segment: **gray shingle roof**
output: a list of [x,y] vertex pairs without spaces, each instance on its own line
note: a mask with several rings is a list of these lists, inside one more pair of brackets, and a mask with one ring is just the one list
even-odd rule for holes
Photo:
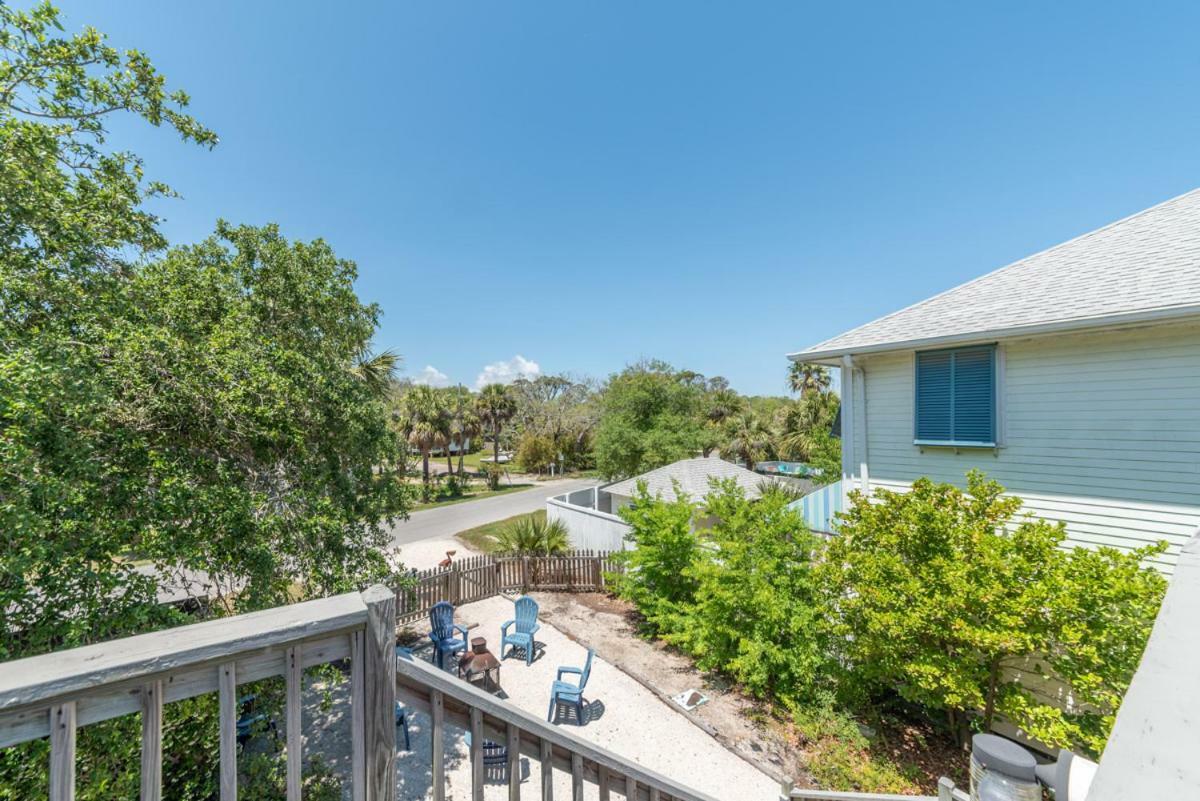
[[611,493],[631,497],[635,494],[638,481],[645,481],[650,494],[668,501],[675,500],[674,482],[678,482],[681,491],[693,500],[699,501],[710,493],[710,478],[724,479],[733,478],[746,492],[747,497],[759,497],[758,485],[765,480],[763,476],[739,466],[715,457],[682,460],[602,488]]
[[798,360],[964,340],[989,336],[1087,327],[1121,322],[1200,314],[1200,188],[1039,253],[791,355]]

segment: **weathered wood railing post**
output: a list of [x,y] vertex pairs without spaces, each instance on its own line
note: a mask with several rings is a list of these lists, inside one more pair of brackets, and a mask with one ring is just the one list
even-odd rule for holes
[[396,614],[395,593],[381,585],[374,585],[361,594],[367,609],[367,621],[364,641],[363,697],[365,795],[366,801],[395,801],[396,783],[395,705],[396,701],[396,669],[395,636]]
[[162,795],[162,721],[163,717],[162,680],[157,680],[144,684],[141,691],[141,718],[142,728],[140,801],[161,801]]
[[76,705],[73,700],[52,707],[49,714],[50,742],[49,801],[74,801],[75,794]]

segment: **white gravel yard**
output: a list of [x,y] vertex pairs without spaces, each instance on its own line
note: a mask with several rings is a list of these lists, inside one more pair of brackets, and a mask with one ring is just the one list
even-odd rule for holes
[[[564,708],[558,725],[643,766],[719,799],[766,801],[780,797],[778,783],[724,747],[720,743],[633,678],[597,657],[584,696],[588,704],[586,725],[576,726]],[[545,645],[532,665],[526,666],[523,658],[515,655],[504,661],[500,674],[502,697],[521,709],[544,718],[547,713],[550,687],[559,666],[583,667],[587,650],[543,620],[536,640]],[[429,719],[423,712],[413,712],[410,727],[413,751],[398,755],[399,799],[423,799],[429,797]],[[501,596],[460,607],[455,620],[472,627],[471,636],[484,636],[495,653],[498,649],[501,623],[512,617],[512,602]],[[470,795],[470,766],[463,731],[447,726],[446,739],[448,798],[467,799]],[[536,798],[540,790],[540,765],[522,757],[523,797]],[[499,775],[485,787],[486,798],[507,799],[506,777]],[[555,771],[555,798],[570,798],[570,774]],[[587,798],[599,797],[594,786],[585,786]]]

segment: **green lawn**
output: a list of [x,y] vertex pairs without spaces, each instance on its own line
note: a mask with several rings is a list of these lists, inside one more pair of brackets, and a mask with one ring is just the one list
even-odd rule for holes
[[416,503],[410,511],[415,511],[477,500],[515,492],[530,488],[534,484],[526,483],[517,483],[509,485],[505,484],[494,490],[488,490],[481,484],[468,490],[462,495],[457,497],[437,499],[427,503]]
[[514,516],[460,532],[455,536],[471,549],[486,553],[493,552],[496,548],[496,536],[505,527],[523,518],[545,518],[546,513],[543,508],[532,512]]

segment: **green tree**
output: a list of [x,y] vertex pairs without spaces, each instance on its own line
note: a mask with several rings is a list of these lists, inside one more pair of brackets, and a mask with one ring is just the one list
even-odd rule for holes
[[650,495],[644,482],[639,481],[632,503],[620,509],[617,514],[631,527],[625,538],[631,546],[614,557],[623,569],[611,578],[617,594],[634,604],[653,632],[665,633],[680,632],[685,625],[698,585],[693,569],[704,555],[693,529],[694,506],[692,501],[676,487],[676,500],[665,501]]
[[607,478],[634,475],[702,452],[708,438],[703,404],[705,392],[703,380],[694,373],[679,371],[661,362],[650,361],[633,365],[610,378],[600,397],[601,413],[594,444],[597,469]]
[[840,400],[835,392],[809,392],[797,400],[788,402],[777,410],[774,419],[774,435],[780,457],[805,462],[819,469],[829,481],[841,474],[840,442],[831,433],[839,411]]
[[827,391],[831,384],[831,377],[829,369],[823,365],[793,361],[789,366],[788,381],[789,388],[803,397],[812,394],[821,394]]
[[520,469],[526,472],[540,474],[547,471],[550,465],[554,464],[558,452],[553,439],[546,435],[528,431],[521,436],[515,456],[515,460]]
[[[289,243],[272,228],[218,227],[217,236],[199,245],[169,251],[145,199],[171,195],[167,187],[144,178],[139,158],[109,146],[107,120],[121,112],[173,130],[184,139],[211,147],[217,137],[185,113],[187,95],[172,91],[140,51],[117,51],[93,28],[65,35],[56,9],[43,3],[26,12],[0,5],[0,314],[0,522],[8,545],[0,556],[0,659],[15,658],[177,624],[183,615],[156,602],[157,576],[134,569],[134,557],[161,573],[205,576],[222,593],[213,611],[246,611],[306,596],[353,589],[388,576],[385,525],[406,507],[389,458],[397,451],[373,377],[387,366],[368,356],[379,310],[360,302],[352,290],[356,271],[321,242]],[[137,795],[135,717],[82,727],[79,736],[77,798],[86,799]],[[199,700],[179,703],[186,716],[165,730],[168,793],[177,798],[211,798],[215,755],[208,727],[216,718]],[[0,751],[0,785],[22,798],[45,792],[44,742]]]
[[450,428],[449,417],[443,396],[433,388],[422,384],[410,388],[404,395],[402,401],[402,428],[408,443],[422,455],[423,490],[428,499],[431,484],[430,459],[433,449],[444,446],[449,453],[448,445]]
[[[919,478],[908,494],[878,490],[870,500],[856,493],[820,571],[850,688],[886,688],[931,710],[944,710],[952,728],[964,735],[971,715],[978,713],[978,725],[986,729],[1000,715],[1048,745],[1099,751],[1118,701],[1135,668],[1165,588],[1165,580],[1140,562],[1158,547],[1126,554],[1104,549],[1094,555],[1069,555],[1059,547],[1065,535],[1063,525],[1016,517],[1022,501],[1002,495],[1002,487],[972,471],[967,491]],[[1079,706],[1069,711],[1047,705],[1013,677],[1013,669],[1065,681]],[[1094,648],[1088,644],[1093,633],[1101,640]]]
[[704,545],[704,556],[683,569],[695,582],[694,598],[681,631],[664,637],[694,656],[700,669],[725,672],[757,696],[778,700],[793,710],[800,700],[811,696],[825,674],[825,645],[821,636],[822,609],[812,570],[819,542],[808,532],[800,515],[787,507],[792,499],[784,492],[769,491],[757,500],[750,500],[733,481],[715,483],[704,504],[704,516],[716,522],[697,533]]
[[465,387],[459,386],[451,390],[449,407],[450,425],[450,442],[457,448],[458,460],[457,472],[460,477],[465,476],[464,465],[464,457],[469,443],[481,435],[482,423],[476,410],[473,397]]
[[771,446],[771,432],[758,416],[750,412],[744,412],[727,420],[724,427],[723,455],[727,457],[736,457],[742,459],[747,470],[753,470],[757,462],[769,455]]
[[503,384],[493,383],[483,387],[476,399],[476,411],[485,429],[490,432],[493,440],[493,463],[499,465],[500,438],[504,427],[516,413],[516,405],[507,387]]

